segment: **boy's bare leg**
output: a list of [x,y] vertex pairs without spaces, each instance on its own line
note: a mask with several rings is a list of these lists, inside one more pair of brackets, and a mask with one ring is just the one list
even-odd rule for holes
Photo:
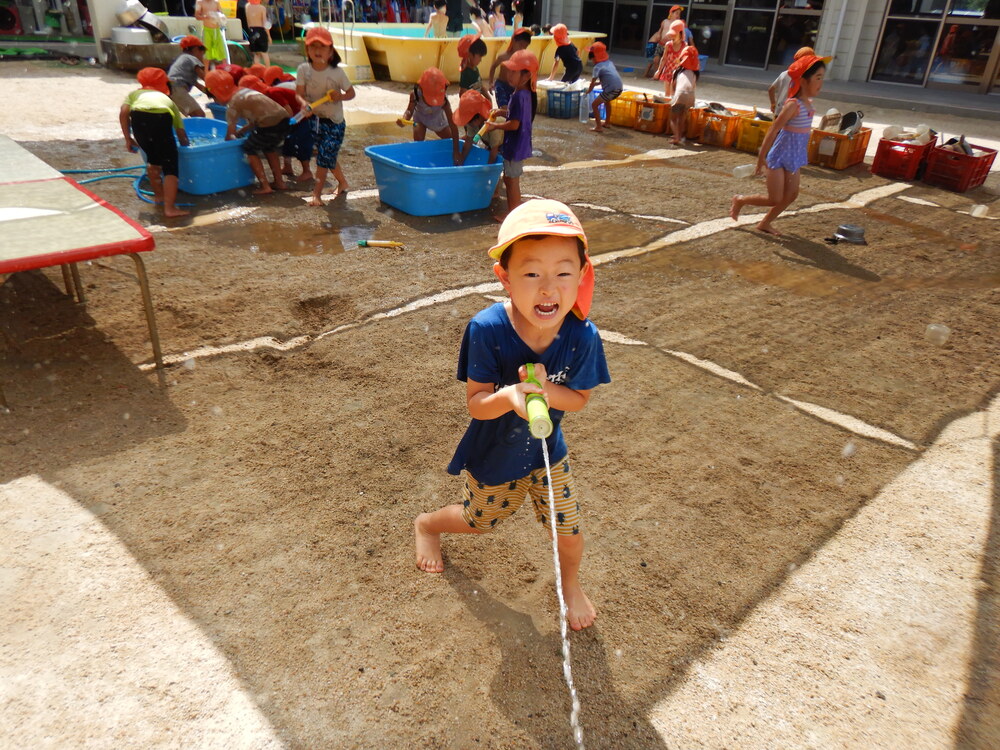
[[178,177],[175,175],[168,175],[163,178],[163,193],[164,215],[169,218],[179,217],[189,215],[189,211],[179,209],[176,205],[176,200],[178,189]]
[[595,125],[590,129],[594,132],[599,133],[603,131],[602,120],[601,120],[599,108],[601,103],[600,96],[593,101],[591,108],[591,111],[595,121]]
[[289,156],[283,156],[282,163],[282,174],[288,176],[293,177],[295,176],[294,171],[292,164],[292,158]]
[[521,196],[519,184],[519,177],[511,178],[504,177],[504,181],[508,207],[508,213],[521,204]]
[[164,199],[162,177],[162,171],[161,167],[157,165],[147,164],[147,179],[150,184],[153,193],[155,204],[162,204]]
[[312,198],[308,201],[308,205],[315,206],[323,206],[321,198],[322,192],[326,184],[326,180],[328,169],[317,166],[316,175],[316,180],[314,186]]
[[335,192],[335,196],[346,194],[349,190],[349,186],[343,174],[339,161],[338,161],[332,171],[335,178],[338,184],[337,189]]
[[279,190],[283,190],[287,188],[281,172],[279,156],[277,152],[266,152],[265,156],[272,173],[274,180],[273,187]]
[[[582,589],[578,576],[584,549],[584,539],[582,534],[575,535],[558,535],[557,540],[563,590],[567,608],[567,617],[570,627],[574,630],[580,630],[593,624],[597,616],[597,611]],[[551,533],[546,527],[547,533]]]
[[414,521],[415,534],[416,566],[424,572],[435,573],[443,572],[444,568],[440,539],[441,533],[483,533],[469,525],[463,518],[463,505],[456,504],[446,506],[435,512],[420,514]]
[[300,164],[302,168],[302,171],[296,179],[297,182],[302,182],[310,180],[314,178],[311,168],[309,160],[301,161],[300,159]]
[[262,161],[259,155],[255,154],[248,154],[248,162],[252,170],[260,185],[259,188],[253,191],[253,195],[265,195],[274,192],[267,180],[264,170]]

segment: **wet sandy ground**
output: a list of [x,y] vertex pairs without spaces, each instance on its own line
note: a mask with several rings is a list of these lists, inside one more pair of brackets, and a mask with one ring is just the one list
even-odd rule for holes
[[[260,200],[235,193],[198,200],[195,220],[165,223],[135,199],[126,180],[96,182],[92,189],[155,229],[158,249],[147,258],[162,341],[171,362],[163,387],[144,365],[150,358],[135,282],[125,261],[107,259],[81,267],[90,298],[85,310],[65,300],[58,272],[18,274],[0,286],[1,325],[18,347],[0,349],[0,375],[14,410],[1,418],[1,584],[11,606],[3,615],[1,716],[25,745],[56,742],[317,747],[563,747],[570,743],[547,539],[529,517],[515,518],[497,535],[448,544],[448,573],[434,578],[413,571],[410,524],[415,513],[452,501],[458,486],[443,470],[467,418],[453,367],[463,324],[497,292],[484,251],[497,231],[488,211],[418,219],[379,204],[362,146],[401,138],[391,122],[350,126],[342,163],[355,192],[318,210],[303,206],[304,190]],[[589,747],[870,746],[991,747],[998,742],[996,574],[998,511],[995,446],[999,264],[995,221],[967,216],[974,203],[999,216],[997,177],[966,195],[884,180],[859,167],[841,173],[806,167],[796,213],[780,219],[781,240],[725,220],[732,192],[747,189],[730,175],[749,155],[699,146],[669,150],[665,139],[617,129],[600,140],[575,123],[538,118],[533,165],[521,189],[574,203],[591,237],[598,279],[593,318],[604,332],[613,378],[566,427],[586,516],[585,584],[602,613],[594,630],[573,636],[574,667]],[[41,122],[33,139],[6,115],[0,126],[58,169],[134,164],[104,121],[69,137],[70,122]],[[79,81],[108,112],[130,85],[101,71]],[[869,246],[829,245],[822,240],[845,221],[864,225]],[[388,119],[400,91],[372,86],[369,109]],[[944,347],[924,340],[930,322],[954,330]],[[366,238],[402,240],[406,250],[356,248]],[[766,699],[746,697],[748,658]],[[845,655],[868,655],[854,670],[840,668]],[[944,440],[947,426],[968,423],[958,439]],[[33,76],[63,75],[38,63]]]

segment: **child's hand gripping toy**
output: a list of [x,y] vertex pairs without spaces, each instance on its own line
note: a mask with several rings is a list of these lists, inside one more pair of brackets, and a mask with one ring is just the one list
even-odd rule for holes
[[481,140],[488,133],[488,125],[491,123],[505,122],[505,118],[495,115],[491,115],[491,116],[478,132],[473,138],[473,144],[476,145],[480,144]]
[[401,118],[397,118],[396,123],[399,127],[412,126],[415,122],[411,119]]
[[[550,417],[547,403],[544,396],[537,393],[528,393],[525,398],[525,403],[530,432],[535,438],[544,439],[550,436],[553,431],[553,424]],[[535,376],[534,364],[529,363],[525,365],[527,373],[525,381],[542,388],[541,384]]]
[[[339,92],[335,89],[330,89],[324,96],[305,106],[304,112],[310,112],[314,109],[332,100]],[[290,119],[290,125],[294,125],[303,119],[301,112]]]

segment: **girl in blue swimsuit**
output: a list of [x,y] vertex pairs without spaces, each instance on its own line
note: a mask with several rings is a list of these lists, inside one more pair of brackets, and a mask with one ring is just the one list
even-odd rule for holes
[[780,232],[773,229],[770,223],[798,197],[800,177],[799,170],[808,162],[807,151],[814,112],[812,101],[822,88],[828,59],[810,55],[798,59],[787,69],[792,81],[788,98],[767,134],[760,148],[755,175],[761,175],[766,167],[768,195],[735,195],[732,200],[731,217],[736,221],[743,207],[747,205],[767,206],[771,208],[757,226],[759,231],[780,236]]

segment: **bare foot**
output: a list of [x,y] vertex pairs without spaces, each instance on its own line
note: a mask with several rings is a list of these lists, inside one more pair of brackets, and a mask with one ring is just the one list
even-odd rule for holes
[[564,592],[567,608],[567,618],[570,626],[574,631],[578,631],[593,624],[597,616],[596,610],[578,582],[574,584],[564,584]]
[[429,514],[423,513],[418,516],[414,522],[416,557],[416,565],[418,569],[430,573],[439,573],[444,571],[444,565],[441,551],[440,534],[433,534],[423,530],[423,521]]
[[323,203],[320,197],[314,195],[307,201],[307,205],[312,206],[323,206]]
[[304,172],[297,177],[296,178],[296,182],[305,182],[314,179],[314,174],[310,171],[311,172]]
[[604,128],[599,126],[595,126],[590,128],[591,131],[597,133],[602,133],[604,129]]
[[265,195],[270,194],[274,192],[270,185],[264,185],[253,191],[252,195]]
[[168,218],[174,218],[191,215],[189,211],[184,210],[174,207],[169,208],[164,208],[164,216]]
[[757,225],[757,229],[762,232],[774,236],[783,236],[782,233],[776,230],[770,226],[762,223]]
[[730,216],[734,221],[738,219],[740,213],[743,206],[743,195],[734,195],[732,200]]
[[288,169],[282,169],[281,174],[286,176],[293,177],[295,176],[294,171],[294,170],[290,168]]
[[349,192],[349,185],[345,182],[343,183],[338,183],[337,188],[334,193],[334,196],[345,195]]
[[272,183],[275,190],[287,190],[289,185],[283,180]]

